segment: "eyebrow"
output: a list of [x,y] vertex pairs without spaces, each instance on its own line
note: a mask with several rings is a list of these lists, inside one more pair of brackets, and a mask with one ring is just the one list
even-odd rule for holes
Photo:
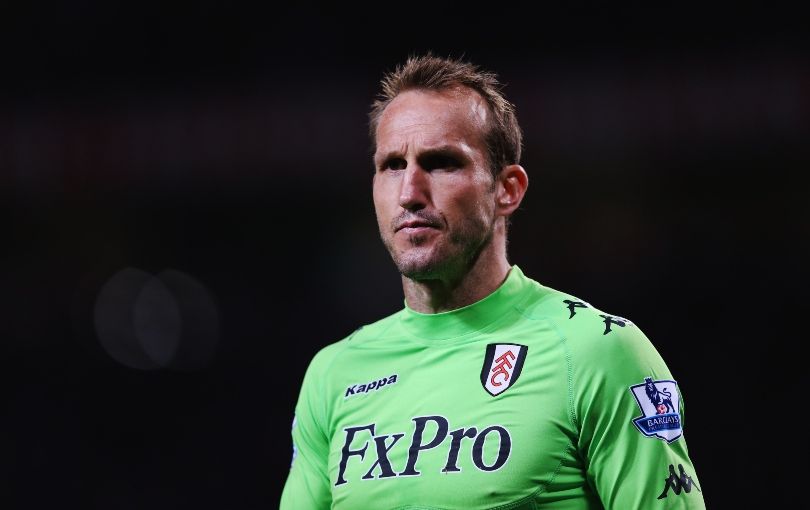
[[[469,161],[469,157],[460,149],[453,145],[444,145],[424,150],[417,155],[417,159],[421,161],[438,157],[448,157],[455,158],[463,162]],[[374,160],[375,167],[397,158],[405,159],[402,151],[397,150],[389,152],[380,158],[375,157]]]

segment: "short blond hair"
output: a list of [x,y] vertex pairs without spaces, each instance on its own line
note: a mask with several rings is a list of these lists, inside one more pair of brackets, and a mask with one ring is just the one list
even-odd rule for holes
[[395,97],[406,90],[421,89],[440,91],[459,86],[466,87],[475,91],[483,98],[492,115],[487,131],[483,135],[492,172],[496,176],[504,166],[520,163],[522,147],[522,132],[517,120],[514,105],[507,100],[502,92],[503,86],[494,73],[482,70],[476,65],[459,59],[438,57],[428,53],[421,56],[410,56],[405,63],[397,66],[395,70],[386,73],[380,81],[381,91],[373,102],[369,116],[369,126],[373,152],[376,151],[376,130],[383,112]]

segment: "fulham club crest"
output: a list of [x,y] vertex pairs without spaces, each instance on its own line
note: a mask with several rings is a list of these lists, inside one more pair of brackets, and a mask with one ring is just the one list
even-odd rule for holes
[[514,344],[488,344],[481,374],[481,382],[485,390],[492,396],[496,396],[508,389],[516,382],[521,372],[528,348],[524,345]]

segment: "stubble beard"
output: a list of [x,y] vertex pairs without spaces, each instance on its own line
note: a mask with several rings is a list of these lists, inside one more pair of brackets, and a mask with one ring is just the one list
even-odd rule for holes
[[458,227],[452,230],[449,235],[438,240],[432,245],[428,247],[426,237],[415,235],[408,239],[410,247],[399,253],[393,243],[393,236],[380,235],[400,274],[414,281],[441,280],[455,279],[464,274],[472,267],[482,252],[492,241],[494,230],[494,222],[489,224],[478,219],[468,219]]

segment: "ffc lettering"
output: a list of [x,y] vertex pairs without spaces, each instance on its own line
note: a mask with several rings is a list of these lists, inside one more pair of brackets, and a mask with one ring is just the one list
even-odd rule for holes
[[[458,464],[461,451],[465,439],[471,440],[466,442],[472,464],[478,469],[485,472],[496,471],[505,465],[511,454],[511,437],[507,429],[498,425],[493,425],[480,430],[476,427],[462,427],[451,431],[449,421],[440,415],[413,417],[414,428],[413,435],[407,450],[407,460],[399,472],[394,470],[388,455],[399,443],[406,433],[383,434],[376,435],[376,423],[360,426],[344,428],[345,440],[342,447],[337,479],[334,485],[337,487],[348,483],[347,468],[352,457],[358,457],[360,462],[370,466],[359,479],[364,480],[391,478],[401,476],[419,476],[423,473],[418,468],[419,455],[438,455],[424,452],[440,448],[450,436],[449,445],[443,455],[446,460],[441,472],[450,473],[463,471]],[[374,457],[366,460],[366,454],[370,452],[373,444]],[[495,459],[488,464],[486,459],[493,459],[493,451],[497,452]]]
[[503,384],[497,381],[496,379],[498,375],[502,375],[501,381],[508,381],[509,375],[508,369],[513,367],[512,363],[510,363],[509,359],[514,360],[515,356],[510,349],[495,360],[496,366],[491,370],[492,374],[490,381],[494,386],[500,386]]
[[496,397],[511,387],[515,385],[521,373],[523,365],[527,355],[528,347],[525,345],[509,343],[502,343],[498,344],[487,344],[480,379],[483,387],[491,396]]

